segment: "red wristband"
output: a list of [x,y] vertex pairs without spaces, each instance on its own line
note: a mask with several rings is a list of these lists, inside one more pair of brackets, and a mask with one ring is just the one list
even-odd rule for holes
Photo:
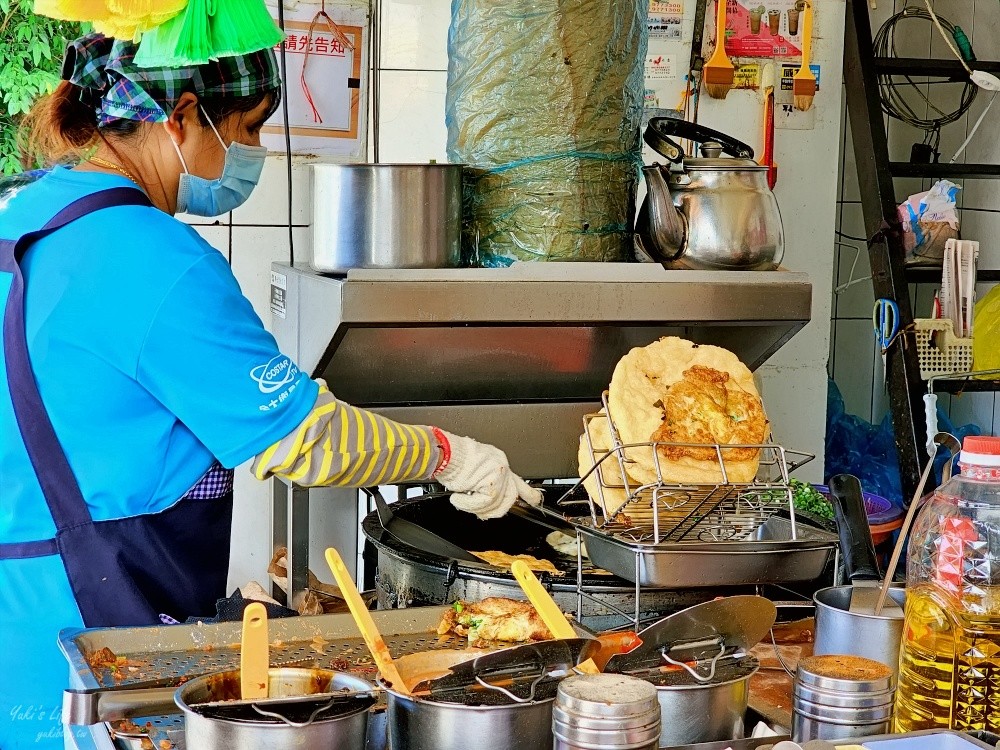
[[431,427],[432,433],[437,441],[441,451],[441,458],[437,467],[431,476],[436,476],[447,467],[451,459],[451,446],[446,436],[443,431],[436,427]]

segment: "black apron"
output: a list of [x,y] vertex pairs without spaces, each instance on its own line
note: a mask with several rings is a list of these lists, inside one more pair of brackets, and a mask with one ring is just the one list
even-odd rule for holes
[[135,188],[115,188],[93,193],[66,206],[41,229],[14,240],[0,240],[0,270],[13,276],[3,320],[3,349],[10,395],[19,431],[57,531],[55,538],[18,543],[0,543],[0,559],[60,555],[86,627],[159,624],[161,612],[182,621],[191,616],[212,616],[216,600],[225,595],[232,516],[232,472],[217,465],[193,488],[168,509],[158,513],[94,522],[40,396],[29,359],[24,318],[24,281],[18,264],[31,244],[90,213],[114,206],[151,205],[145,194]]

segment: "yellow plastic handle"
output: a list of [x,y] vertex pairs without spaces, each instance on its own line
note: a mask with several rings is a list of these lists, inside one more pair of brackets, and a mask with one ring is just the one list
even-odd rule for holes
[[387,646],[361,597],[351,576],[336,549],[328,548],[324,554],[333,575],[378,668],[384,681],[395,691],[409,696],[410,692],[403,680],[392,658]]
[[268,698],[269,642],[267,613],[263,603],[253,602],[245,608],[243,618],[240,665],[241,696],[244,701]]
[[[547,627],[555,639],[575,639],[577,635],[574,629],[549,593],[544,588],[534,574],[523,560],[515,560],[512,564],[511,570],[513,575]],[[582,672],[595,674],[600,672],[593,660],[589,659],[576,667]]]

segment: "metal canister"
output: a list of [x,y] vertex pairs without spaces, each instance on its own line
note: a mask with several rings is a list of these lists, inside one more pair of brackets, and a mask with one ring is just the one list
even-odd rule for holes
[[644,680],[620,674],[590,674],[571,677],[560,683],[553,711],[552,727],[555,750],[653,750],[657,749],[660,732],[660,709],[656,689]]
[[835,740],[878,735],[890,731],[895,690],[895,677],[892,669],[883,663],[852,655],[822,655],[806,658],[799,662],[793,690],[793,709],[792,736],[794,741],[799,742],[816,739]]

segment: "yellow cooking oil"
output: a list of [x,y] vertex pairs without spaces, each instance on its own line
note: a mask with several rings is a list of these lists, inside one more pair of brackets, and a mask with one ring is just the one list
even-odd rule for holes
[[1000,731],[1000,614],[970,614],[969,609],[978,612],[1000,612],[1000,588],[983,587],[970,592],[975,600],[974,606],[943,593],[935,584],[923,583],[907,590],[904,630],[900,653],[899,676],[895,707],[895,731],[900,732],[942,728],[963,731],[979,730]]

